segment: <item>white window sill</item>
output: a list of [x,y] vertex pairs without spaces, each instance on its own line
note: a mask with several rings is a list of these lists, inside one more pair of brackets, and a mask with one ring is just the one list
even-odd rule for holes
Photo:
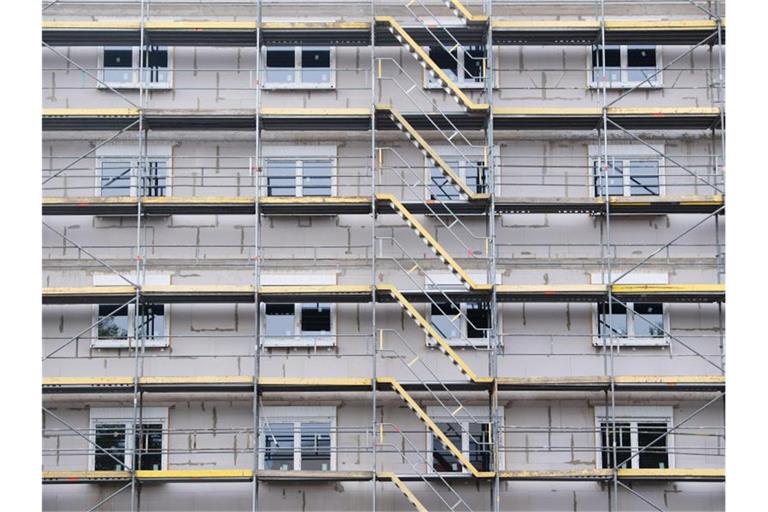
[[[484,90],[486,86],[484,83],[470,82],[458,82],[454,80],[453,82],[457,87],[461,89],[480,90]],[[424,87],[425,89],[430,90],[443,90],[444,88],[441,84],[429,82]]]
[[[606,85],[606,89],[613,90],[618,90],[635,88],[642,89],[663,89],[663,85],[660,83],[642,83],[642,85],[637,85],[642,82],[613,82]],[[589,82],[589,89],[602,89],[602,84],[595,82]]]
[[[123,339],[103,340],[91,340],[91,348],[107,349],[133,348],[133,339],[130,344],[128,340]],[[167,348],[169,345],[168,338],[163,339],[149,340],[144,340],[143,345],[144,348]]]
[[327,335],[319,338],[301,337],[262,337],[262,347],[269,348],[312,348],[319,347],[323,348],[328,347],[334,347],[336,344],[335,339],[335,335]]
[[[621,338],[617,337],[613,338],[614,346],[627,347],[668,347],[670,344],[670,338],[665,336],[664,337],[650,338],[643,338],[631,337]],[[602,340],[598,337],[593,337],[593,347],[602,348],[603,346]],[[606,348],[609,348],[608,340],[606,340]]]
[[[106,82],[104,84],[100,83],[97,83],[97,88],[102,90],[117,89],[115,90],[126,89],[140,89],[140,84],[136,82],[118,82],[114,83]],[[144,89],[159,90],[169,90],[173,89],[173,85],[170,83],[150,83],[144,85]]]
[[266,90],[333,90],[336,88],[334,83],[307,84],[295,83],[266,83],[262,88]]

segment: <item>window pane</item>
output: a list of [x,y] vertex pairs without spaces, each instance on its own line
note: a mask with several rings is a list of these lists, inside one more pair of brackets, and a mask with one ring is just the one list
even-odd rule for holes
[[[430,195],[430,199],[435,200],[443,201],[460,199],[460,195],[458,190],[448,179],[440,168],[436,167],[431,169],[431,174],[429,187]],[[453,170],[458,172],[458,162],[445,161]]]
[[659,186],[659,163],[657,159],[651,160],[631,160],[629,164],[630,166],[630,195],[659,195],[660,191]]
[[628,337],[627,322],[627,312],[625,306],[617,303],[613,303],[609,313],[609,307],[608,303],[600,303],[598,306],[598,332],[601,338],[605,337],[607,339],[612,331],[614,337]]
[[266,81],[269,83],[293,83],[295,80],[295,53],[293,48],[287,48],[283,49],[271,49],[267,50],[266,61]]
[[486,169],[483,162],[465,162],[466,175],[465,182],[469,189],[477,193],[483,193],[487,192],[486,173]]
[[330,423],[302,423],[301,428],[301,470],[317,470],[326,471],[330,470],[331,453],[330,432]]
[[265,425],[264,429],[265,441],[265,462],[264,469],[287,470],[294,470],[294,428],[293,423],[270,423]]
[[108,83],[129,83],[133,82],[133,73],[132,48],[104,48],[104,81]]
[[452,320],[460,311],[457,305],[449,303],[439,303],[431,305],[431,324],[445,339],[461,339],[462,336],[460,328],[460,318],[452,322]]
[[469,459],[476,468],[482,471],[487,471],[491,469],[491,464],[490,423],[470,423],[469,426]]
[[331,162],[328,160],[303,160],[302,179],[302,191],[304,196],[331,196]]
[[137,429],[135,440],[135,445],[138,452],[135,457],[134,463],[134,467],[143,470],[162,470],[162,424],[142,424],[140,431]]
[[139,309],[140,315],[139,322],[139,336],[145,336],[148,340],[162,339],[165,333],[164,305],[158,305],[142,305]]
[[97,471],[122,471],[126,469],[123,463],[119,463],[108,454],[121,461],[125,461],[125,453],[126,429],[125,425],[120,423],[114,424],[105,423],[95,425],[95,435],[94,442],[100,448],[95,448],[95,454],[94,469]]
[[142,174],[142,195],[149,197],[161,197],[166,195],[166,186],[167,164],[166,160],[149,160],[145,170]]
[[144,79],[150,83],[168,83],[168,51],[166,47],[156,46],[148,46],[143,53],[143,61],[145,62]]
[[647,446],[649,447],[638,455],[638,463],[640,468],[669,468],[667,444],[667,436],[655,440],[667,430],[667,423],[638,423],[638,449],[642,449]]
[[[462,468],[458,460],[448,448],[444,448],[440,440],[432,433],[433,449],[433,469],[438,472],[461,472]],[[461,449],[461,430],[459,424],[453,423],[444,423],[440,422],[436,424],[453,444],[459,449]]]
[[[606,71],[606,80],[608,84],[621,82],[621,54],[620,47],[616,46],[606,47],[605,53]],[[602,58],[603,54],[601,46],[595,46],[592,51],[593,73],[593,82],[602,82]]]
[[[614,467],[617,463],[621,463],[631,456],[631,431],[630,424],[626,422],[615,422],[615,432],[612,428],[612,422],[605,421],[601,423],[601,435],[602,467],[606,469]],[[616,464],[613,458],[613,444],[614,438],[616,443]],[[620,467],[625,468],[631,467],[631,462],[627,461]]]
[[[624,195],[623,161],[610,159],[608,163],[608,195],[613,196],[620,196]],[[603,197],[605,193],[604,187],[605,177],[605,170],[599,166],[600,162],[596,160],[593,166],[596,184],[595,191],[596,197]]]
[[468,303],[466,307],[467,325],[467,337],[471,339],[487,339],[490,326],[490,311],[488,303]]
[[638,337],[664,337],[663,324],[663,304],[637,303],[633,305],[633,310],[637,313],[634,317],[634,334]]
[[331,304],[313,303],[301,305],[301,333],[313,333],[330,334],[331,330]]
[[[100,305],[98,315],[98,339],[105,340],[128,339],[128,306],[110,305]],[[114,314],[108,318],[105,317],[114,312]]]
[[[650,77],[656,73],[656,51],[655,47],[628,47],[627,52],[628,80],[632,82],[641,82]],[[655,77],[650,81],[655,82]]]
[[330,49],[317,49],[305,48],[301,50],[302,83],[330,83]]
[[294,304],[265,304],[266,313],[265,324],[265,336],[293,336],[295,327],[295,308]]
[[132,171],[132,162],[129,160],[102,160],[101,165],[101,196],[130,196],[130,183]]
[[458,54],[456,50],[449,52],[441,46],[436,46],[434,47],[430,47],[429,54],[430,57],[440,69],[442,69],[451,80],[458,80]]
[[296,183],[295,179],[296,173],[296,161],[292,160],[267,160],[267,192],[268,196],[296,196]]
[[484,60],[486,56],[485,46],[481,45],[470,45],[465,47],[464,52],[464,75],[466,80],[470,82],[481,83],[483,82],[484,70]]

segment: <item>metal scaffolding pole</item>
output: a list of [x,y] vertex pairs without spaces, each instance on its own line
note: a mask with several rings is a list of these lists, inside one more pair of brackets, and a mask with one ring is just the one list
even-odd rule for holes
[[377,82],[375,72],[376,45],[375,36],[375,0],[370,0],[370,14],[370,33],[371,42],[370,51],[370,64],[371,140],[370,144],[371,212],[371,321],[372,325],[371,332],[371,370],[372,382],[371,418],[372,480],[371,507],[373,512],[377,511],[377,501],[376,497],[378,484],[377,475],[378,454],[376,433],[377,423],[377,361],[378,357],[377,344],[377,332],[376,311],[377,307],[376,294],[376,223],[377,219],[376,204],[377,155],[376,146],[376,86]]
[[259,480],[258,475],[259,465],[260,411],[259,390],[261,342],[261,313],[259,289],[260,285],[261,269],[260,251],[261,221],[260,205],[262,164],[261,157],[261,112],[262,80],[261,37],[262,15],[262,0],[256,0],[256,66],[254,139],[254,163],[251,167],[251,172],[255,183],[254,192],[254,240],[253,244],[254,322],[254,337],[252,413],[253,418],[252,461],[253,474],[252,487],[252,512],[257,512],[259,508]]

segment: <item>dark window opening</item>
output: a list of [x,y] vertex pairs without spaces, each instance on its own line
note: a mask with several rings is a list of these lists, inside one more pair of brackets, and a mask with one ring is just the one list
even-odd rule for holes
[[142,470],[162,470],[162,424],[142,424],[139,432],[136,433],[135,440],[137,452],[134,461],[134,468]]
[[139,312],[139,337],[144,337],[152,339],[164,336],[164,317],[165,309],[164,305],[150,304],[140,305]]
[[467,337],[471,339],[483,339],[487,338],[490,327],[490,309],[488,303],[468,303],[466,312],[467,320]]
[[147,164],[146,169],[142,177],[142,192],[145,197],[162,197],[166,195],[166,162],[162,161],[149,161]]
[[128,305],[98,305],[98,320],[97,337],[101,340],[124,340],[128,338]]
[[610,82],[621,82],[621,51],[620,47],[606,47],[605,52],[605,57],[606,77],[602,79],[603,54],[602,47],[597,46],[592,49],[593,77],[593,81],[598,82],[606,81]]
[[669,460],[666,436],[657,439],[665,433],[668,427],[666,423],[638,423],[638,449],[643,451],[638,454],[638,468],[658,468],[660,469],[669,468]]
[[480,471],[487,471],[491,470],[491,446],[490,423],[469,423],[469,458],[471,463]]
[[[430,199],[435,200],[443,201],[458,200],[460,197],[459,190],[452,184],[444,173],[443,170],[437,167],[432,167],[431,172],[429,189],[430,193]],[[452,165],[450,162],[448,165]]]
[[[433,458],[433,469],[438,472],[462,472],[462,467],[457,458],[449,448],[443,446],[441,441],[432,433],[433,448],[432,452]],[[437,423],[437,425],[456,448],[460,449],[462,434],[459,424],[453,423]]]
[[125,49],[104,49],[104,68],[133,68],[132,57],[133,53],[131,48]]
[[638,337],[664,337],[663,304],[659,303],[635,303],[632,308],[636,313],[634,320],[634,334]]
[[152,83],[160,83],[168,81],[168,52],[167,48],[158,46],[147,46],[143,53],[143,62],[145,62],[145,79]]
[[97,446],[95,452],[94,469],[97,471],[123,471],[126,469],[123,463],[117,461],[125,461],[125,454],[126,428],[125,424],[117,423],[115,424],[105,423],[95,425],[95,436],[94,441]]
[[302,172],[302,192],[303,196],[331,196],[331,163],[327,160],[319,160],[315,161],[303,161]]
[[658,160],[632,160],[629,162],[630,168],[630,195],[635,196],[651,195],[656,196],[660,194],[659,171],[659,164]]
[[301,331],[307,333],[311,332],[316,333],[330,333],[331,329],[331,309],[330,304],[312,303],[310,304],[302,304],[301,309]]
[[326,83],[330,82],[330,49],[302,49],[301,54],[302,82],[307,83]]
[[437,66],[447,74],[449,78],[456,80],[458,77],[458,54],[456,49],[451,52],[449,52],[441,46],[434,46],[436,47],[431,47],[429,53],[430,57]]
[[486,168],[482,162],[473,162],[473,165],[468,166],[466,172],[466,184],[470,190],[472,190],[477,193],[487,193],[487,179]]
[[477,83],[483,82],[484,76],[484,67],[486,55],[485,46],[481,45],[469,45],[464,48],[464,77],[468,80]]
[[[630,461],[626,460],[631,456],[631,427],[630,423],[624,422],[616,422],[614,431],[612,422],[601,422],[600,428],[601,434],[601,449],[602,453],[601,462],[604,469],[614,468],[618,464],[624,462],[621,466],[623,468],[631,467]],[[614,440],[616,445],[616,459],[613,458],[613,450]]]

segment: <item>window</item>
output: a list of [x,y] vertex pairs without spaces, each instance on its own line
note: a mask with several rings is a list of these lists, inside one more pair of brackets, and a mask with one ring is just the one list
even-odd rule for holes
[[[608,45],[605,48],[606,87],[613,88],[630,88],[642,83],[639,87],[649,88],[662,86],[661,73],[656,74],[662,67],[660,62],[659,51],[656,46]],[[593,46],[591,54],[591,62],[592,72],[590,82],[590,87],[601,87],[603,83],[602,76],[603,52],[601,46]],[[646,83],[641,82],[650,78]]]
[[284,346],[333,346],[335,342],[335,324],[332,304],[322,303],[275,304],[270,303],[263,306],[263,346],[279,347]]
[[[465,303],[437,302],[432,304],[430,318],[432,326],[444,337],[449,344],[456,346],[486,346],[488,342],[488,335],[490,327],[490,308],[487,302],[473,303]],[[431,343],[435,342],[430,339]]]
[[[471,191],[478,193],[488,193],[487,180],[487,167],[483,161],[469,161],[451,157],[443,159],[450,168],[459,175],[461,179]],[[441,168],[435,166],[430,169],[428,196],[429,200],[450,201],[456,201],[461,200],[460,191],[448,179]]]
[[[597,459],[601,468],[612,468],[617,465],[622,468],[656,468],[663,469],[672,467],[672,436],[659,437],[672,426],[672,412],[670,407],[627,407],[616,407],[615,418],[615,429],[613,420],[605,413],[605,407],[596,408],[597,444],[600,453]],[[615,441],[616,447],[616,458],[613,457],[613,445]]]
[[[491,470],[492,462],[491,423],[482,419],[488,419],[488,409],[480,406],[467,406],[463,417],[455,418],[450,417],[450,411],[441,406],[429,406],[427,413],[448,438],[469,460],[478,470],[485,471]],[[469,472],[461,464],[451,450],[444,446],[432,432],[428,430],[429,472]],[[503,457],[499,462],[502,467]]]
[[285,196],[289,197],[330,196],[334,194],[333,179],[333,160],[328,158],[315,159],[267,158],[266,163],[266,182],[267,195],[273,197]]
[[[94,328],[92,336],[91,346],[95,348],[127,348],[133,345],[136,331],[135,318],[137,309],[134,303],[129,304],[102,304],[94,307]],[[142,304],[138,309],[139,316],[138,333],[139,337],[144,337],[144,347],[165,347],[169,345],[169,332],[166,312],[170,312],[170,305],[156,304]],[[125,285],[126,281],[114,274],[97,274],[93,276],[93,286],[120,286]],[[148,273],[144,276],[145,284],[154,285],[170,285],[170,277],[165,274]],[[135,276],[129,275],[127,278],[135,282]]]
[[133,408],[91,408],[91,440],[97,447],[91,445],[90,456],[90,468],[95,471],[125,471],[129,466],[142,470],[162,470],[165,466],[165,455],[163,447],[166,441],[167,409],[159,407],[150,407],[142,409],[142,422],[133,429]]
[[[139,47],[104,47],[103,52],[103,66],[101,80],[106,84],[115,88],[138,88],[142,74],[140,68]],[[171,73],[169,63],[169,51],[167,47],[161,46],[146,46],[141,59],[144,63],[143,79],[145,87],[159,89],[171,87]],[[103,88],[103,84],[98,85]]]
[[[430,57],[441,70],[460,88],[480,88],[484,87],[486,52],[485,45],[468,45],[454,48],[450,51],[442,46],[427,47]],[[438,88],[442,87],[437,77],[427,71],[427,88]]]
[[260,469],[285,471],[298,470],[335,471],[336,460],[335,453],[335,407],[290,407],[264,406],[262,414],[262,426],[260,436]]
[[292,89],[315,88],[335,88],[335,72],[333,68],[335,53],[332,48],[324,47],[274,47],[265,49],[266,73],[265,88],[287,88]]
[[[100,156],[99,161],[97,187],[97,194],[104,197],[125,196],[135,196],[139,162],[139,158],[110,156]],[[168,162],[167,158],[148,157],[145,169],[142,175],[142,183],[141,194],[145,197],[159,197],[170,195],[167,181],[167,172]]]
[[607,184],[606,180],[606,169],[600,165],[606,163],[605,158],[600,147],[594,145],[589,147],[591,183],[592,187],[591,193],[596,197],[604,197],[605,193],[610,196],[660,196],[665,194],[663,170],[663,159],[660,155],[664,153],[664,144],[657,144],[650,147],[631,145],[612,145],[608,147],[610,153],[607,160]]
[[[98,348],[126,348],[131,346],[134,338],[135,328],[134,320],[136,309],[134,304],[126,305],[98,305],[96,336],[90,346]],[[166,305],[144,304],[138,308],[140,319],[138,337],[143,339],[144,347],[168,347],[168,339],[166,327],[165,313]]]
[[[594,346],[602,346],[604,341],[612,334],[615,344],[627,346],[669,346],[669,316],[664,303],[629,302],[619,303],[614,300],[610,308],[607,302],[600,303],[595,306],[595,328],[596,335],[593,340]],[[660,274],[629,274],[620,280],[621,284],[664,284],[668,282],[667,276]],[[593,284],[602,282],[600,276],[595,274],[592,279]],[[617,270],[615,276],[619,276],[621,272]]]

